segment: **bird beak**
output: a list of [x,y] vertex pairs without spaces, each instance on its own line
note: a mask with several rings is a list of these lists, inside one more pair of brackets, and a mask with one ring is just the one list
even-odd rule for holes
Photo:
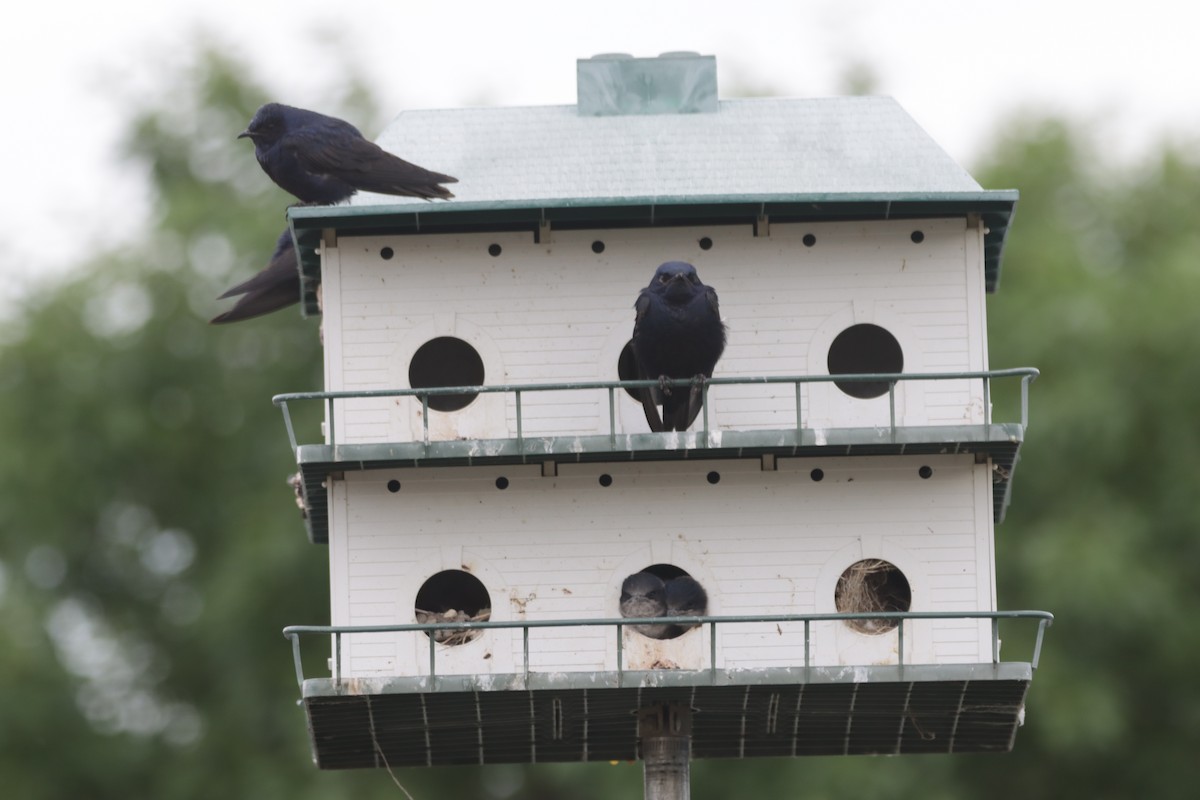
[[253,138],[253,134],[249,130],[245,130],[237,135],[236,139],[247,138]]

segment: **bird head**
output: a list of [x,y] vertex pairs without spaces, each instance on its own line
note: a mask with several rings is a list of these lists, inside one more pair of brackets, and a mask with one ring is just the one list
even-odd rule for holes
[[286,106],[276,103],[268,103],[259,108],[245,130],[237,135],[236,139],[249,138],[257,144],[262,143],[267,144],[275,142],[287,129],[285,114]]
[[694,267],[686,262],[674,261],[664,263],[658,267],[649,287],[650,291],[670,299],[680,300],[690,298],[698,291],[702,290],[703,286]]
[[652,573],[642,571],[628,576],[622,584],[621,599],[622,603],[639,600],[649,600],[661,603],[665,609],[665,600],[666,586],[662,579]]

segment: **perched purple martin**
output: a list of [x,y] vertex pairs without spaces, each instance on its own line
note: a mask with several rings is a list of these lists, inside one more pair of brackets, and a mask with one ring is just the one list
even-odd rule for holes
[[[660,381],[660,386],[642,390],[641,397],[647,421],[652,431],[684,431],[693,423],[701,410],[703,399],[703,382],[710,377],[725,347],[725,327],[721,321],[717,295],[714,289],[701,283],[694,266],[673,260],[658,267],[649,285],[641,291],[635,303],[636,316],[631,344],[641,379]],[[666,387],[665,380],[692,378],[690,391]]]
[[273,312],[300,301],[301,285],[296,255],[290,231],[285,229],[278,238],[276,247],[266,267],[254,276],[226,291],[219,299],[241,295],[233,308],[213,318],[210,324],[221,324],[241,321]]
[[[680,575],[666,582],[666,592],[667,616],[704,616],[707,612],[707,595],[701,584],[690,576]],[[663,638],[674,638],[697,626],[693,623],[683,625],[671,625]]]
[[[667,617],[666,590],[664,582],[657,576],[649,572],[642,571],[629,576],[623,581],[620,600],[620,612],[622,617],[629,618]],[[664,638],[669,625],[634,625],[632,629],[648,637],[658,639]]]
[[458,182],[456,178],[428,170],[403,160],[364,138],[357,128],[342,120],[315,112],[276,103],[269,103],[259,108],[247,128],[236,138],[249,138],[254,142],[256,158],[263,169],[274,182],[306,204],[333,204],[345,200],[359,190],[429,199],[454,197],[452,193],[438,184]]

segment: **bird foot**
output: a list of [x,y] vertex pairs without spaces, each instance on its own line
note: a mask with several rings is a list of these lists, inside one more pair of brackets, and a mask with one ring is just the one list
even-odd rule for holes
[[660,375],[658,379],[659,383],[659,390],[666,396],[671,396],[671,388],[669,384],[672,379],[666,375]]

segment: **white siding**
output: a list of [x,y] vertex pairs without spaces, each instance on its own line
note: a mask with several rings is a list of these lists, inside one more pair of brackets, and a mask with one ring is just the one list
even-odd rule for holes
[[[749,226],[598,231],[554,231],[549,242],[537,243],[526,233],[343,237],[325,253],[324,272],[326,367],[328,390],[407,388],[409,360],[419,346],[437,336],[457,336],[480,351],[489,384],[608,380],[617,378],[617,358],[632,332],[634,300],[660,262],[676,259],[694,263],[704,281],[717,289],[730,335],[716,376],[827,374],[825,360],[832,337],[851,324],[868,322],[887,328],[903,345],[906,372],[966,371],[986,366],[980,231],[961,219],[911,221],[771,224],[769,236],[755,237]],[[541,393],[524,395],[524,433],[531,436],[606,433],[609,415],[604,391],[582,393]],[[786,428],[795,425],[794,390],[789,386],[714,387],[711,392],[711,424],[722,429]],[[900,384],[896,405],[900,424],[951,424],[982,421],[982,390],[978,381]],[[339,405],[338,443],[409,441],[422,437],[419,402],[374,398]],[[887,397],[859,401],[828,385],[806,387],[801,401],[806,428],[876,426],[888,422]],[[515,435],[515,407],[511,398],[482,397],[460,412],[431,412],[432,438],[501,438]],[[616,424],[620,433],[647,431],[640,407],[621,392]],[[914,245],[909,234],[920,229],[925,241]],[[503,247],[498,258],[487,254],[491,243]],[[702,236],[712,239],[712,249],[699,249]],[[817,237],[813,247],[802,244],[806,233]],[[602,254],[591,251],[596,240],[606,243]],[[381,258],[383,247],[392,248],[393,258]]]
[[[626,575],[652,564],[671,562],[706,585],[712,615],[834,612],[833,588],[844,569],[861,558],[884,558],[903,570],[911,585],[914,611],[993,610],[992,517],[977,509],[990,507],[988,468],[967,456],[892,456],[816,459],[780,459],[777,471],[763,472],[757,460],[608,464],[559,464],[558,477],[542,477],[538,466],[357,471],[332,484],[330,545],[334,624],[364,625],[412,622],[415,594],[426,579],[444,569],[466,569],[483,582],[491,595],[494,620],[618,617],[619,586]],[[729,668],[803,665],[803,625],[758,625],[719,627],[718,665]],[[531,631],[531,667],[540,670],[615,670],[615,630],[596,629]],[[987,626],[971,622],[913,622],[905,630],[907,663],[983,662],[991,657]],[[420,633],[350,638],[347,676],[426,674],[429,641]],[[521,631],[492,631],[470,644],[438,648],[438,673],[504,673],[521,669]],[[835,622],[812,626],[813,664],[896,663],[896,633],[868,637]],[[707,667],[708,629],[661,643],[627,631],[626,665],[635,669],[666,662],[687,668]],[[929,480],[917,475],[923,464],[934,468]],[[600,473],[612,475],[612,486],[599,485]],[[716,485],[705,479],[710,469],[721,474]],[[809,476],[816,466],[825,472],[819,483]],[[504,491],[495,486],[501,474],[510,482]],[[391,479],[402,482],[399,492],[387,490]]]

